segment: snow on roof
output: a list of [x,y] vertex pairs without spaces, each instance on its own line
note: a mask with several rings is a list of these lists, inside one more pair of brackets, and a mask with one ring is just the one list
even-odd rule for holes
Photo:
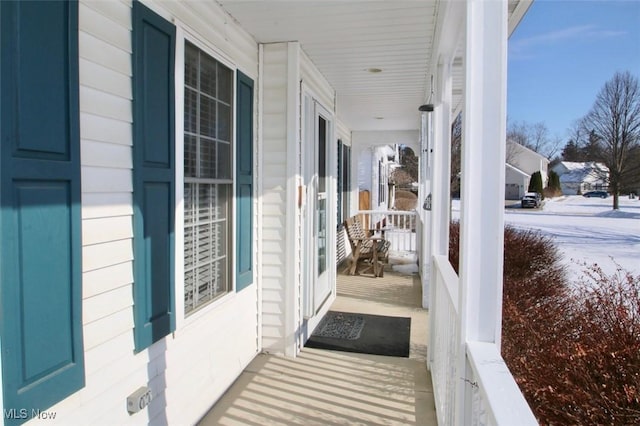
[[579,182],[594,182],[603,181],[608,178],[609,170],[604,164],[593,162],[562,162],[562,164],[569,170],[560,176],[560,183]]
[[568,171],[579,170],[587,168],[593,169],[594,167],[604,171],[608,172],[608,168],[603,163],[591,162],[578,162],[562,161],[558,164],[563,164]]
[[569,171],[581,170],[585,168],[586,163],[582,162],[576,162],[562,161],[561,164],[565,166],[565,168]]

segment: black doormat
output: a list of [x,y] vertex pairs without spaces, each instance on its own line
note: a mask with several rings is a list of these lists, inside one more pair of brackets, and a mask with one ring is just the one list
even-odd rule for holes
[[394,317],[329,311],[317,327],[305,345],[306,347],[360,353],[400,357],[409,357],[411,317]]

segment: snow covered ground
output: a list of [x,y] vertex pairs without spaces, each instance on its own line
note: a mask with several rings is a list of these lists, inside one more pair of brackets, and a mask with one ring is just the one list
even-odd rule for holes
[[[640,200],[630,199],[626,196],[620,196],[620,209],[616,211],[612,210],[612,196],[605,199],[576,196],[564,196],[544,201],[542,209],[520,209],[519,203],[515,206],[508,206],[505,210],[505,223],[521,229],[534,229],[552,237],[563,256],[563,260],[570,274],[576,277],[581,276],[585,268],[584,263],[588,265],[597,264],[607,273],[614,273],[617,264],[636,275],[640,274]],[[460,200],[453,200],[453,219],[459,219],[460,207]]]

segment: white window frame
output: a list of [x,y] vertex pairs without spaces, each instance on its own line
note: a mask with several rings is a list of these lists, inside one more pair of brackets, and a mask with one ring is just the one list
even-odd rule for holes
[[[175,288],[176,332],[194,322],[232,300],[236,297],[236,227],[236,151],[237,147],[236,126],[237,66],[225,55],[213,46],[203,41],[199,35],[188,30],[185,26],[175,22],[176,26],[175,91],[176,95],[175,116],[176,141],[175,146],[175,185],[176,191],[174,243],[176,252],[175,261]],[[230,229],[228,252],[230,259],[228,276],[230,287],[228,292],[187,314],[185,310],[184,294],[185,290],[184,242],[184,96],[185,78],[184,74],[186,46],[186,42],[191,43],[232,71],[232,78],[231,139],[232,145],[231,154],[232,162],[231,173],[232,179],[229,218],[232,225]]]

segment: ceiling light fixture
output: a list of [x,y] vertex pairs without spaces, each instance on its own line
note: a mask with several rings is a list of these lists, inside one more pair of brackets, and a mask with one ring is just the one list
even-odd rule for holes
[[366,70],[370,73],[381,73],[382,71],[382,69],[378,68],[370,68]]

